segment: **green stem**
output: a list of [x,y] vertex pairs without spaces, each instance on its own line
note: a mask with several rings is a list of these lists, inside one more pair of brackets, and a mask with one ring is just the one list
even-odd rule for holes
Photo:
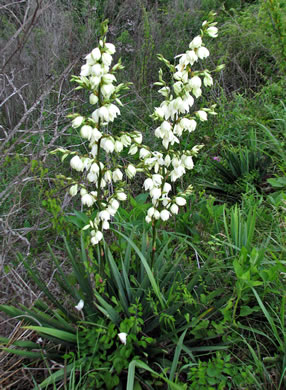
[[153,220],[152,225],[152,246],[151,263],[151,269],[153,269],[154,262],[154,258],[156,250],[156,246],[157,230],[156,228],[157,220]]
[[236,320],[235,316],[236,318],[236,313],[239,301],[240,301],[241,296],[241,292],[238,292],[237,298],[234,306],[233,313],[233,325],[236,326],[237,326]]
[[99,273],[102,279],[106,278],[105,277],[105,256],[104,245],[102,241],[101,241],[97,244],[99,244],[99,256],[100,254],[99,263]]

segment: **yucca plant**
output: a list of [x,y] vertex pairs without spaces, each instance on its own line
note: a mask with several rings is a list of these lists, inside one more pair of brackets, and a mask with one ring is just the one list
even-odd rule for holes
[[[158,255],[151,270],[152,247],[146,233],[139,232],[142,244],[140,250],[136,243],[136,233],[133,228],[133,234],[129,237],[118,231],[114,231],[127,245],[124,252],[120,251],[119,258],[115,258],[105,243],[105,278],[100,281],[92,280],[85,264],[92,260],[86,252],[83,237],[81,241],[81,250],[76,252],[65,239],[66,250],[72,266],[72,275],[68,276],[62,270],[58,259],[50,248],[51,257],[56,271],[56,278],[63,293],[71,297],[72,302],[65,304],[46,287],[39,274],[32,267],[29,260],[19,256],[29,275],[40,288],[50,303],[38,299],[32,308],[1,305],[0,309],[10,316],[23,319],[26,328],[34,331],[44,340],[44,344],[15,342],[11,347],[2,347],[5,351],[33,359],[57,360],[65,366],[38,385],[39,389],[67,378],[69,373],[79,374],[83,370],[86,375],[85,382],[98,388],[115,388],[126,381],[130,384],[134,375],[134,380],[149,383],[151,387],[155,377],[170,384],[174,379],[181,366],[183,357],[194,360],[197,352],[225,349],[225,345],[219,343],[213,344],[212,339],[220,336],[212,326],[210,319],[215,321],[218,316],[218,310],[225,302],[225,298],[217,301],[214,296],[208,303],[200,301],[200,294],[206,292],[206,285],[200,286],[200,280],[207,269],[208,259],[200,269],[188,264],[188,256],[194,250],[186,237],[173,234],[163,234],[164,240],[158,244]],[[200,346],[199,340],[207,334],[210,345]],[[9,345],[9,339],[1,339],[2,344]],[[105,367],[105,371],[99,375],[98,371],[100,367]],[[121,334],[125,335],[125,343],[119,338]],[[176,254],[171,250],[171,246],[176,247]],[[129,378],[124,374],[129,370]],[[81,308],[76,304],[82,301]],[[76,305],[80,311],[73,309]]]
[[215,181],[205,180],[202,183],[206,190],[207,191],[215,195],[218,199],[233,202],[239,201],[242,194],[253,188],[260,191],[260,185],[269,167],[271,159],[258,150],[239,149],[241,150],[228,150],[223,153],[220,161],[213,159],[211,161],[213,168],[211,172],[212,177],[215,177]]

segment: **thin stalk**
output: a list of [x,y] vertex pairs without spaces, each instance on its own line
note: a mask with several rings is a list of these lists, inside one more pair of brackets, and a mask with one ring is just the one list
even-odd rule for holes
[[150,267],[151,265],[151,269],[153,269],[155,253],[156,252],[156,248],[157,230],[156,228],[157,220],[153,220],[152,227],[152,247],[151,262]]
[[[101,182],[103,174],[102,173],[102,169],[100,165],[100,146],[102,138],[98,139],[97,148],[96,163],[98,164],[99,170],[98,180],[97,195],[97,200],[98,212],[102,211],[101,200],[102,191],[101,190]],[[99,273],[103,280],[105,277],[105,257],[104,246],[102,242],[100,240],[99,245],[99,256],[100,254],[99,263]],[[100,108],[102,105],[101,93],[101,89],[99,85],[98,96],[99,100],[98,102]],[[98,124],[98,129],[100,132],[101,128],[101,120],[99,117]],[[102,226],[100,226],[100,230],[102,230]]]

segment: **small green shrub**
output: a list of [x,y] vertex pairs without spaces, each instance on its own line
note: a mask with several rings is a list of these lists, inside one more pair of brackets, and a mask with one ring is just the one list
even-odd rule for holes
[[253,378],[253,366],[239,365],[236,362],[232,360],[231,355],[217,352],[217,355],[207,361],[203,361],[199,360],[197,365],[192,365],[189,371],[188,376],[189,385],[188,389],[214,390],[219,390],[249,388],[255,389],[252,385],[256,384]]

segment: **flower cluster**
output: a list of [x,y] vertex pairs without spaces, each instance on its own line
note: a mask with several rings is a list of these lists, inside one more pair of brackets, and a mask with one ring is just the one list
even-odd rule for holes
[[[77,114],[72,115],[72,127],[80,130],[80,136],[88,141],[89,153],[83,156],[76,154],[70,159],[70,167],[81,174],[81,182],[73,182],[69,191],[71,196],[75,196],[80,193],[82,205],[89,208],[93,206],[97,208],[97,214],[83,229],[91,229],[91,243],[96,246],[103,238],[103,231],[109,229],[110,221],[117,211],[121,201],[127,200],[127,196],[124,191],[124,172],[127,177],[132,178],[136,173],[136,168],[131,163],[124,167],[118,164],[118,160],[113,154],[120,153],[124,148],[128,148],[129,154],[135,154],[142,143],[142,136],[140,132],[124,133],[114,137],[110,132],[109,125],[121,114],[118,106],[123,105],[119,99],[121,90],[128,88],[127,84],[115,85],[116,79],[115,74],[117,70],[123,68],[120,62],[111,67],[112,56],[115,52],[115,45],[106,42],[105,36],[107,31],[106,25],[103,38],[99,42],[99,46],[86,56],[86,62],[81,68],[80,77],[74,76],[72,80],[79,84],[78,88],[83,88],[89,91],[89,102],[95,108],[89,117]],[[56,150],[64,153],[64,158],[73,153],[62,149]]]
[[[159,220],[165,221],[179,212],[179,207],[186,204],[186,196],[193,190],[191,185],[183,192],[175,193],[175,182],[194,166],[193,157],[197,155],[203,145],[196,145],[188,150],[181,150],[180,143],[185,134],[191,133],[196,129],[197,121],[206,121],[209,114],[215,114],[214,106],[197,110],[190,114],[190,110],[202,93],[202,87],[209,87],[214,83],[211,74],[208,70],[194,71],[193,66],[196,62],[209,56],[209,52],[203,42],[203,36],[217,37],[217,30],[215,23],[203,22],[201,33],[192,40],[186,53],[179,55],[176,67],[160,55],[159,59],[166,64],[172,75],[172,82],[168,85],[163,79],[163,71],[159,71],[159,92],[165,99],[160,106],[155,108],[152,118],[159,123],[155,131],[155,136],[162,141],[162,151],[154,151],[147,146],[142,145],[142,134],[138,131],[120,133],[116,135],[111,133],[111,125],[120,114],[120,99],[121,91],[128,88],[128,84],[116,84],[116,72],[124,67],[119,62],[112,66],[115,45],[106,42],[107,23],[102,24],[102,37],[99,41],[99,46],[92,50],[85,58],[85,64],[81,67],[80,76],[73,76],[73,80],[79,85],[76,89],[86,89],[89,93],[89,103],[94,106],[91,115],[71,114],[72,127],[79,130],[81,137],[88,142],[88,152],[84,155],[60,148],[56,150],[63,154],[62,160],[71,155],[70,167],[80,174],[78,180],[66,178],[70,185],[70,196],[80,194],[82,206],[98,210],[83,229],[90,229],[91,244],[96,246],[103,238],[103,232],[110,228],[110,222],[120,206],[120,202],[126,200],[127,196],[124,190],[125,176],[132,180],[138,169],[146,171],[147,177],[143,186],[149,193],[153,203],[147,213],[146,219],[147,223]],[[137,166],[129,163],[122,165],[116,155],[125,149],[131,155],[138,154],[140,162]]]
[[143,163],[148,177],[143,184],[144,189],[149,192],[153,206],[148,210],[146,218],[147,223],[160,219],[164,221],[168,220],[172,214],[177,214],[180,206],[184,206],[186,202],[185,198],[192,190],[191,186],[179,194],[171,195],[175,187],[174,183],[183,176],[186,172],[194,167],[193,158],[203,146],[198,144],[189,150],[176,150],[176,145],[180,145],[181,137],[194,131],[197,125],[197,121],[206,121],[209,114],[215,114],[214,107],[195,110],[192,116],[189,112],[196,99],[202,95],[202,86],[208,87],[214,83],[209,70],[194,71],[193,66],[198,60],[202,60],[209,56],[209,52],[203,43],[203,36],[217,37],[217,29],[214,24],[205,21],[202,26],[201,35],[196,36],[189,45],[189,50],[178,56],[180,62],[175,66],[161,56],[158,57],[169,69],[172,74],[172,82],[168,85],[163,79],[163,71],[159,71],[159,82],[154,83],[162,88],[158,91],[165,99],[160,106],[155,108],[152,118],[161,124],[155,129],[155,137],[161,139],[163,148],[161,152],[155,152],[142,148],[139,155]]

